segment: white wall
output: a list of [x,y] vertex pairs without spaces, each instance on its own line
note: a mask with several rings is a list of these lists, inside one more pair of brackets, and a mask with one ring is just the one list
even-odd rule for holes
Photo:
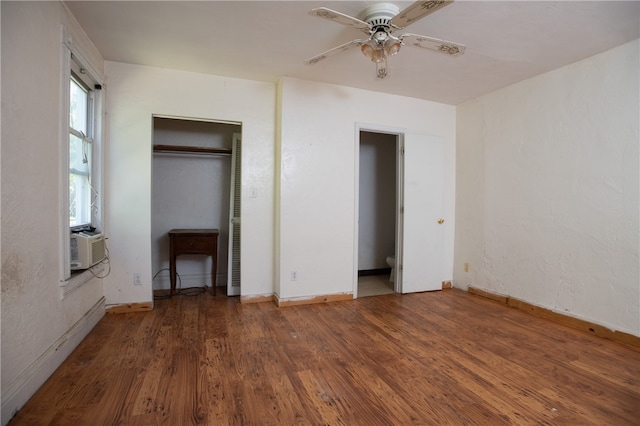
[[[356,248],[355,233],[356,177],[356,157],[358,150],[356,131],[357,123],[403,129],[408,133],[426,134],[441,136],[445,142],[445,216],[453,219],[454,210],[455,107],[427,101],[284,77],[280,83],[280,129],[278,166],[281,170],[279,177],[278,224],[278,248],[280,255],[277,267],[276,292],[281,299],[353,292]],[[453,220],[446,222],[443,273],[446,277],[452,277],[453,251]],[[297,271],[297,281],[291,281],[291,271]]]
[[[152,115],[159,115],[241,122],[243,139],[242,178],[242,229],[241,236],[242,258],[242,295],[273,294],[273,202],[275,115],[275,102],[276,90],[273,84],[106,61],[105,65],[109,94],[107,102],[109,117],[107,128],[109,145],[105,165],[107,179],[105,227],[112,260],[112,272],[105,282],[105,294],[108,304],[120,304],[152,301],[151,223]],[[142,286],[133,286],[133,275],[136,271],[142,274]],[[249,188],[255,188],[256,198],[249,198]]]
[[67,208],[63,202],[61,176],[69,171],[61,169],[62,144],[67,141],[60,141],[62,94],[69,86],[62,87],[62,65],[61,24],[68,28],[73,44],[80,47],[95,68],[101,71],[103,66],[102,58],[75,21],[59,2],[1,2],[2,98],[1,160],[2,202],[1,236],[2,246],[1,364],[2,424],[29,398],[104,313],[101,280],[94,278],[62,299],[60,285],[61,233],[60,228],[62,209]]
[[359,212],[358,233],[358,270],[371,270],[385,268],[389,268],[386,258],[395,254],[396,226],[396,168],[397,136],[383,133],[360,132],[359,163],[359,201],[358,208]]
[[[457,112],[457,172],[455,260],[454,280],[457,287],[475,286],[640,336],[639,215],[639,44],[637,40],[615,49],[495,92],[459,106]],[[464,272],[464,262],[469,263],[469,272]]]

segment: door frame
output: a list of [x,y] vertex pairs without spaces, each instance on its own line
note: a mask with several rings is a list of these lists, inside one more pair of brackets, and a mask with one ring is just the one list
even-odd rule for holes
[[[242,135],[242,121],[236,121],[212,118],[197,117],[176,115],[172,115],[153,113],[151,119],[151,143],[149,148],[151,164],[150,189],[151,198],[150,202],[153,207],[153,188],[154,184],[153,169],[154,153],[153,149],[154,141],[154,118],[176,120],[190,122],[202,122],[238,126],[238,134]],[[153,269],[154,263],[154,254],[153,250],[154,246],[153,242],[154,231],[153,222],[154,220],[153,209],[151,209],[149,222],[150,224],[150,248],[151,252],[150,259],[151,261],[150,268]],[[160,271],[167,270],[169,268],[162,268],[154,273],[151,285],[151,290],[153,293],[153,281]],[[160,289],[165,289],[167,286],[167,281],[162,281]],[[218,277],[213,277],[214,282],[218,283]],[[168,275],[159,278],[168,279]],[[220,252],[220,247],[218,247],[218,256]]]
[[402,293],[402,251],[403,219],[402,208],[404,196],[403,174],[404,166],[402,151],[404,148],[404,139],[405,129],[401,128],[363,123],[356,123],[355,128],[355,141],[354,154],[355,162],[354,185],[354,250],[353,299],[358,298],[358,267],[359,245],[359,209],[360,177],[360,133],[363,132],[390,134],[396,136],[396,221],[395,254],[396,258],[395,265],[394,288],[394,293]]

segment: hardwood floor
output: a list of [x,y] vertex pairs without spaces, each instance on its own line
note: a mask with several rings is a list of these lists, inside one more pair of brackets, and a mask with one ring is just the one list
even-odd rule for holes
[[240,304],[238,299],[208,293],[193,297],[179,296],[157,302],[153,312],[107,315],[16,416],[9,425],[151,425],[155,424],[338,425],[466,425],[536,424],[555,425],[637,425],[640,421],[640,351],[541,319],[456,289],[429,293],[369,297],[351,301],[280,308],[271,303]]

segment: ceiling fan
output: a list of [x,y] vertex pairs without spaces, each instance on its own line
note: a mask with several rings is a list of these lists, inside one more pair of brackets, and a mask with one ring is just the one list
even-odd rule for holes
[[407,45],[426,49],[454,56],[464,54],[465,46],[461,44],[430,37],[408,33],[395,37],[392,32],[401,29],[432,13],[437,11],[453,2],[453,0],[432,0],[430,1],[417,1],[401,11],[392,3],[382,3],[373,5],[365,9],[360,15],[362,20],[324,7],[312,9],[309,14],[363,31],[368,37],[364,39],[355,39],[306,60],[305,64],[314,64],[332,55],[349,49],[355,46],[359,46],[363,54],[376,64],[376,78],[384,80],[388,75],[387,57],[392,56],[398,53],[402,45]]

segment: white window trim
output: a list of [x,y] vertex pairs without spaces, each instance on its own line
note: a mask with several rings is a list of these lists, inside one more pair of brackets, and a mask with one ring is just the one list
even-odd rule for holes
[[104,158],[102,140],[103,129],[102,122],[104,99],[104,79],[102,73],[95,69],[79,47],[75,44],[67,27],[62,24],[61,33],[61,107],[59,144],[60,162],[60,194],[59,235],[61,252],[59,264],[61,296],[63,298],[93,278],[95,274],[99,276],[104,268],[100,265],[93,267],[94,271],[88,270],[72,275],[70,268],[70,237],[69,214],[69,106],[70,99],[69,84],[71,76],[72,54],[76,62],[80,63],[90,77],[102,85],[102,90],[95,91],[94,108],[101,113],[94,116],[95,126],[93,140],[95,156],[92,166],[92,174],[99,179],[91,184],[99,194],[97,202],[98,210],[96,215],[92,214],[92,223],[104,232],[102,216],[104,211],[103,204],[104,196],[102,171],[104,170],[103,163]]

